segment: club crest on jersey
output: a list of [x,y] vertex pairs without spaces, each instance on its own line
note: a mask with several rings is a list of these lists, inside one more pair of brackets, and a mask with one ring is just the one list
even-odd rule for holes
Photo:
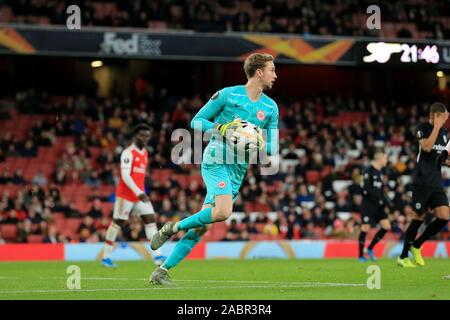
[[266,117],[265,112],[263,110],[259,110],[256,115],[257,115],[258,120],[263,121]]
[[224,181],[220,181],[218,184],[218,187],[222,189],[225,188],[226,184]]
[[416,203],[415,206],[415,207],[418,211],[421,207],[421,204],[420,203]]

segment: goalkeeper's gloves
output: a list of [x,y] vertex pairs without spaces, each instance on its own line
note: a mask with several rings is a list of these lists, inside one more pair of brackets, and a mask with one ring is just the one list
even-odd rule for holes
[[264,148],[265,143],[263,138],[262,131],[260,128],[255,126],[255,129],[257,132],[258,133],[254,142],[253,141],[249,143],[249,149],[253,151],[254,150],[257,148],[260,150]]
[[240,135],[239,134],[238,129],[242,128],[243,126],[243,121],[238,118],[226,124],[220,124],[218,123],[214,125],[214,128],[225,138],[237,143],[239,140]]
[[255,127],[258,133],[257,137],[257,141],[258,145],[257,145],[259,150],[263,149],[264,145],[265,147],[265,142],[263,138],[262,130],[258,127]]

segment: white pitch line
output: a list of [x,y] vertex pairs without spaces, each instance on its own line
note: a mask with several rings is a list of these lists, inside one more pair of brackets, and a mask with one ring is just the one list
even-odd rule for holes
[[165,287],[143,288],[111,288],[89,289],[72,290],[64,289],[36,290],[22,290],[0,291],[0,294],[12,294],[35,293],[68,293],[91,292],[97,292],[120,291],[146,291],[169,290],[189,290],[193,289],[208,290],[215,289],[219,290],[224,289],[237,289],[260,288],[271,288],[280,289],[301,288],[335,286],[365,286],[362,284],[332,284],[324,285],[319,283],[315,284],[311,284],[295,285],[288,285],[279,287],[274,285],[260,285],[238,286],[226,286],[204,287]]
[[[261,284],[292,285],[303,285],[326,286],[362,286],[365,284],[343,283],[315,282],[298,282],[276,281],[259,281],[247,280],[249,281],[241,280],[215,280],[193,279],[176,279],[178,280],[173,280],[175,283],[180,282],[188,282],[211,283],[229,283],[252,284]],[[149,279],[141,278],[115,278],[107,277],[109,278],[99,277],[81,277],[81,280],[109,281],[113,280],[114,281],[118,280],[121,281],[146,281]],[[7,280],[21,280],[25,279],[42,280],[68,280],[64,277],[31,277],[27,278],[13,277],[0,277],[0,279]]]

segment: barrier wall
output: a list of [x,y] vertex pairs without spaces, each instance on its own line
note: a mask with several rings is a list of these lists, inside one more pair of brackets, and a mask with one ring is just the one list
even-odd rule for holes
[[[200,242],[189,255],[187,259],[214,259],[218,258],[233,259],[310,259],[333,258],[356,258],[358,250],[358,241],[301,240],[297,241],[221,242]],[[103,243],[88,244],[82,243],[74,244],[6,244],[0,245],[0,261],[94,261],[100,259],[103,247]],[[113,252],[111,258],[115,260],[142,260],[151,259],[149,244],[144,242],[130,242],[128,243],[119,243]],[[422,252],[425,257],[448,258],[450,251],[450,241],[440,242],[426,242],[423,247]],[[384,241],[379,243],[374,250],[377,257],[397,257],[401,253],[402,246],[401,242]],[[169,255],[176,243],[168,242],[162,248],[162,254]]]

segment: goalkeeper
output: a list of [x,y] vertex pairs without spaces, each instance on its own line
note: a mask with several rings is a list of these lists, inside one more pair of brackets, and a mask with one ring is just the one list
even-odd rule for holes
[[264,143],[260,130],[258,136],[257,143],[250,144],[250,149],[254,148],[263,149],[270,155],[276,154],[278,149],[278,108],[276,103],[262,91],[271,89],[276,78],[274,59],[271,55],[255,53],[251,55],[245,60],[244,69],[248,80],[246,85],[228,87],[216,92],[191,121],[191,127],[196,130],[207,131],[212,130],[213,134],[208,145],[205,149],[201,169],[203,179],[207,188],[207,194],[201,211],[176,223],[172,222],[166,223],[152,239],[151,246],[153,250],[159,248],[174,234],[182,230],[187,232],[178,242],[164,264],[156,269],[149,278],[151,283],[165,285],[171,283],[167,271],[180,263],[191,251],[207,230],[207,226],[215,222],[223,221],[229,218],[240,187],[248,167],[248,161],[237,162],[235,157],[233,145],[239,138],[239,130],[243,125],[247,121],[260,128],[267,130],[267,143]]

